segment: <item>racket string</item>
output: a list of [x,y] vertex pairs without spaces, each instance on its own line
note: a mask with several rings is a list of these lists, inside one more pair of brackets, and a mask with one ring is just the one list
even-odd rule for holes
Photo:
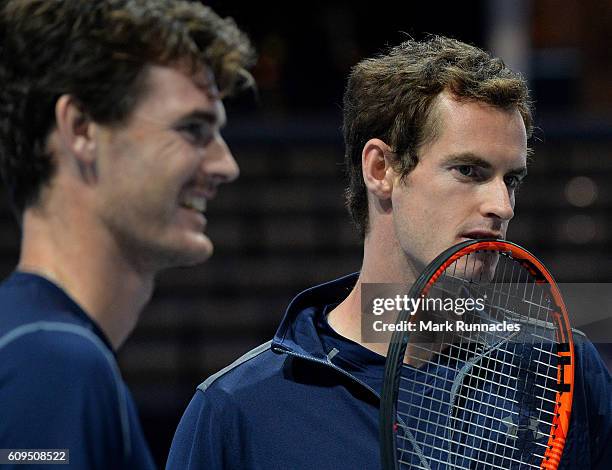
[[[429,354],[429,360],[419,368],[405,366],[408,377],[401,376],[398,403],[398,415],[404,423],[398,427],[419,438],[407,438],[398,433],[398,448],[399,462],[413,468],[462,468],[469,470],[476,468],[538,468],[547,447],[546,442],[538,442],[550,435],[551,419],[545,418],[554,414],[558,354],[554,350],[552,309],[549,302],[527,273],[521,283],[522,269],[517,269],[515,262],[503,263],[501,278],[509,282],[495,282],[485,288],[482,279],[484,269],[480,270],[478,282],[466,281],[468,274],[477,272],[477,258],[473,257],[472,262],[464,261],[462,277],[457,275],[457,262],[452,265],[452,273],[444,272],[438,282],[451,281],[451,291],[456,292],[457,283],[476,296],[486,293],[491,300],[483,308],[493,320],[512,318],[530,330],[523,338],[528,337],[531,344],[526,355],[524,348],[517,354],[516,347],[503,347],[486,357],[461,379],[461,385],[456,385],[458,369],[467,357],[476,355],[489,345],[506,339],[502,334],[476,332],[460,336],[462,341],[457,345],[457,335],[444,333],[439,351],[414,342],[409,346]],[[441,464],[425,467],[413,450],[415,444],[419,446],[417,454],[426,454],[429,463]],[[408,353],[405,358],[423,362],[423,357]],[[516,287],[520,282],[521,289],[503,289],[504,284]],[[457,387],[454,399],[447,386]],[[530,433],[534,436],[531,440],[518,437]],[[522,312],[514,306],[521,303]],[[472,320],[483,320],[475,315]]]

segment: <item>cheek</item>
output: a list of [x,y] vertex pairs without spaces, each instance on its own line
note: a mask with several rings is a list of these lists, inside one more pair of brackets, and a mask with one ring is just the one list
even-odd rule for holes
[[130,214],[135,218],[157,215],[161,217],[164,212],[168,212],[175,204],[181,187],[181,181],[170,171],[170,167],[152,154],[151,158],[143,154],[131,154],[116,160],[112,168],[104,175],[103,188],[106,201],[114,206],[113,211]]

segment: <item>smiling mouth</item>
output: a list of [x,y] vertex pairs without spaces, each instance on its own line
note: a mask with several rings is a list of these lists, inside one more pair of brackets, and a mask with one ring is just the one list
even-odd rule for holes
[[205,213],[207,206],[207,199],[203,197],[199,196],[188,196],[181,201],[180,206],[189,209],[194,210],[201,213]]

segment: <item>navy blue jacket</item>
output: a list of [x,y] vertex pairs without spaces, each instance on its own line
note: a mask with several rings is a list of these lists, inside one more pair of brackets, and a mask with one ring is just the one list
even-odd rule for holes
[[[250,352],[207,380],[199,386],[178,427],[170,452],[167,469],[250,469],[326,469],[380,469],[378,430],[378,406],[384,368],[384,358],[337,334],[326,324],[325,315],[348,294],[356,280],[356,274],[304,291],[292,301],[274,339]],[[577,372],[571,428],[563,463],[565,469],[612,469],[612,387],[609,374],[592,345],[576,333]]]
[[[88,470],[153,469],[154,465],[143,435],[132,398],[120,375],[110,344],[101,330],[67,294],[54,284],[40,276],[17,272],[0,285],[0,449],[68,449],[70,465],[57,467]],[[1,468],[27,469],[30,465],[8,465]]]

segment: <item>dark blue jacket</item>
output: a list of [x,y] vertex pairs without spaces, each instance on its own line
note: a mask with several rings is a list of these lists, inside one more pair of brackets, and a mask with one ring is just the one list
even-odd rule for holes
[[[199,386],[179,425],[170,452],[167,469],[209,470],[216,469],[326,469],[380,469],[378,418],[379,396],[384,368],[384,358],[336,334],[326,325],[325,314],[345,297],[356,282],[356,274],[304,291],[292,301],[273,341],[262,345],[211,377]],[[612,388],[608,372],[590,343],[577,333],[576,347],[578,362],[572,427],[565,457],[567,469],[612,469]]]
[[[114,355],[104,334],[82,309],[56,285],[40,276],[17,272],[0,285],[0,449],[69,449],[69,464],[56,467],[84,470],[153,469],[154,465],[143,435],[132,398],[120,375]],[[0,467],[24,470],[28,468],[41,468],[41,465],[0,465]]]

